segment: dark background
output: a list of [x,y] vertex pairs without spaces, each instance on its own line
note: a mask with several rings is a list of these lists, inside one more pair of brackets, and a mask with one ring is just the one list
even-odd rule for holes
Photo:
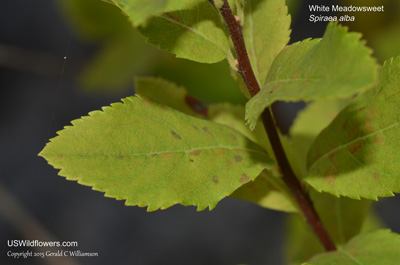
[[[8,250],[18,250],[7,246],[7,240],[48,237],[63,241],[78,241],[80,250],[84,252],[99,252],[99,258],[78,258],[78,264],[219,264],[283,264],[283,246],[285,237],[284,214],[262,208],[252,204],[232,199],[222,200],[215,210],[199,212],[193,207],[175,206],[167,210],[148,213],[142,208],[124,206],[123,202],[108,198],[104,198],[103,194],[57,176],[57,171],[47,164],[45,160],[37,156],[48,140],[72,120],[85,115],[90,111],[117,101],[121,98],[133,94],[133,90],[124,92],[119,95],[105,96],[82,94],[75,79],[82,64],[91,57],[96,48],[83,43],[77,39],[60,13],[55,0],[30,1],[26,0],[15,0],[0,2],[0,119],[0,264],[50,264],[49,260],[36,258],[14,260],[6,255]],[[293,27],[292,42],[309,37],[321,37],[325,27],[324,23],[314,24],[307,22],[307,6],[304,0]],[[387,226],[396,232],[400,232],[399,197],[383,199],[375,208]],[[285,105],[290,107],[283,123],[288,123],[299,105]],[[68,264],[58,260],[57,264]]]

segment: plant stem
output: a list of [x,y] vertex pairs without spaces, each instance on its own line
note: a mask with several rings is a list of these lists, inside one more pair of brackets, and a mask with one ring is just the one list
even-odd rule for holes
[[[270,108],[266,108],[262,114],[261,118],[267,134],[269,138],[279,166],[283,175],[283,180],[290,190],[296,200],[306,219],[324,247],[328,251],[333,251],[337,249],[322,223],[308,195],[303,189],[300,182],[294,173],[287,158],[282,145]],[[254,96],[261,90],[255,76],[249,60],[240,24],[236,19],[227,1],[225,0],[220,10],[220,11],[228,27],[236,52],[238,63],[238,70],[245,82],[251,95]]]

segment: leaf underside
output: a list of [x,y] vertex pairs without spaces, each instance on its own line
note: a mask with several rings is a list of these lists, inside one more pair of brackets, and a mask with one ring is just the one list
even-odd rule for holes
[[139,31],[147,37],[148,42],[157,46],[174,54],[179,58],[183,58],[204,63],[215,63],[225,59],[228,55],[232,59],[230,48],[229,39],[225,33],[223,24],[213,6],[206,0],[170,0],[162,13],[151,17],[146,24],[138,27]]
[[337,251],[320,254],[314,257],[302,265],[378,265],[390,265],[397,264],[400,259],[400,235],[393,233],[388,230],[378,230],[376,231],[362,234],[355,237],[346,244],[345,244],[343,248]]
[[381,84],[376,90],[372,90],[359,97],[339,114],[337,118],[317,137],[308,154],[308,165],[309,173],[305,180],[317,190],[328,192],[337,196],[347,196],[353,198],[377,199],[377,197],[393,196],[393,192],[400,192],[400,166],[399,162],[400,154],[400,143],[399,139],[400,131],[400,57],[386,63],[381,70]]
[[96,190],[105,192],[105,196],[126,200],[126,205],[147,206],[149,211],[167,208],[175,204],[192,205],[197,206],[199,211],[208,207],[212,209],[222,199],[244,184],[256,178],[264,168],[271,168],[272,162],[263,149],[235,130],[225,126],[188,116],[165,106],[135,97],[124,98],[122,103],[115,103],[101,111],[93,111],[86,117],[74,121],[51,140],[40,154],[57,169],[61,169],[59,174],[70,180],[76,180],[81,184],[91,186]]
[[378,67],[374,59],[370,55],[371,51],[360,40],[360,34],[348,33],[347,29],[332,22],[327,28],[323,39],[307,40],[290,45],[283,49],[273,62],[262,90],[248,102],[247,107],[246,119],[253,128],[264,109],[268,107],[275,101],[300,101],[341,99],[350,97],[357,93],[361,93],[371,88],[376,84]]
[[249,58],[257,80],[260,85],[264,84],[266,78],[271,65],[277,54],[288,44],[290,33],[290,22],[291,20],[284,0],[254,0],[250,1],[246,1],[245,5],[244,16],[243,35],[248,51]]
[[[225,103],[213,104],[206,107],[189,96],[185,88],[176,85],[160,78],[135,78],[135,89],[138,94],[154,101],[171,107],[184,113],[192,116],[204,118],[214,122],[228,126],[238,131],[248,138],[266,149],[268,154],[272,153],[268,139],[262,126],[257,126],[254,131],[250,131],[244,122],[244,106]],[[231,196],[237,198],[255,203],[263,207],[271,209],[289,212],[293,212],[297,210],[296,203],[291,200],[291,196],[289,192],[281,179],[272,175],[269,171],[264,170],[255,180],[245,184],[237,189]]]

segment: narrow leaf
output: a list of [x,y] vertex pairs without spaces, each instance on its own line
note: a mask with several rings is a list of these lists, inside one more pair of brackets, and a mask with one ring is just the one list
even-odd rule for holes
[[379,89],[370,91],[359,97],[339,114],[337,118],[317,137],[308,154],[308,161],[309,175],[304,179],[317,190],[331,193],[337,196],[341,195],[353,198],[361,198],[376,199],[381,196],[393,196],[393,192],[400,192],[400,167],[398,162],[400,157],[399,127],[400,85],[400,57],[386,63],[381,70],[381,84]]
[[81,184],[91,186],[96,190],[105,192],[105,196],[126,200],[126,205],[147,206],[149,211],[167,208],[178,203],[185,205],[196,205],[200,211],[208,206],[212,209],[222,199],[244,184],[256,178],[264,168],[271,168],[272,162],[262,148],[252,142],[235,130],[225,126],[188,116],[164,106],[134,97],[123,99],[123,103],[116,103],[99,111],[92,112],[86,117],[73,121],[72,125],[59,132],[57,137],[52,139],[40,154],[56,168],[62,170],[58,173],[70,180],[76,180]]
[[289,40],[290,32],[290,17],[284,0],[254,0],[245,2],[243,33],[247,48],[250,61],[258,82],[261,85],[263,85],[267,76],[268,72],[273,61],[280,51],[285,47]]
[[347,29],[332,22],[327,28],[323,39],[307,40],[287,46],[274,60],[262,90],[248,102],[246,118],[253,129],[263,110],[277,100],[288,101],[329,100],[348,98],[356,94],[361,93],[373,87],[377,81],[377,72],[378,66],[375,61],[370,55],[370,50],[364,46],[363,42],[359,40],[361,35],[354,33],[348,33]]
[[320,254],[316,256],[303,265],[376,265],[388,265],[397,264],[400,259],[400,235],[393,233],[388,230],[379,230],[377,231],[371,232],[359,235],[351,240],[341,249],[337,251]]

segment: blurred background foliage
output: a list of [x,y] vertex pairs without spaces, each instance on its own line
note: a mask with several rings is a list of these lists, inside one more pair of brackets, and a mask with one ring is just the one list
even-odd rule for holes
[[88,92],[112,93],[127,89],[132,82],[132,76],[152,76],[161,77],[186,87],[190,94],[207,103],[226,101],[237,103],[245,103],[245,98],[241,93],[231,76],[227,62],[223,61],[215,64],[203,64],[183,59],[179,59],[167,52],[159,50],[155,47],[146,43],[144,38],[130,24],[127,19],[118,8],[102,1],[96,0],[61,0],[62,10],[81,38],[89,42],[97,44],[99,48],[94,57],[88,62],[79,78],[82,87]]
[[[98,49],[91,60],[85,64],[84,68],[78,79],[84,91],[95,93],[118,93],[132,88],[132,76],[155,76],[164,78],[186,87],[191,94],[206,103],[226,101],[236,103],[244,103],[245,99],[232,78],[226,61],[213,64],[202,64],[182,59],[178,59],[173,55],[146,43],[144,38],[133,28],[128,20],[117,7],[100,0],[60,0],[60,6],[63,13],[78,36],[84,41],[96,45]],[[345,24],[353,31],[362,32],[363,38],[373,50],[376,57],[382,63],[389,58],[400,54],[400,2],[391,0],[364,0],[361,5],[373,6],[385,5],[385,12],[381,13],[349,13],[356,16],[356,21]],[[298,18],[298,10],[302,8],[308,8],[308,4],[322,4],[314,1],[300,0],[286,0],[294,24]],[[339,0],[339,5],[360,5],[360,0]],[[332,13],[327,15],[343,15]],[[327,13],[319,13],[323,16]]]
[[351,31],[361,32],[363,35],[363,39],[367,40],[367,45],[372,48],[374,52],[374,56],[378,59],[381,64],[386,60],[392,57],[398,56],[400,52],[400,1],[392,0],[365,0],[361,1],[357,0],[339,0],[340,5],[369,6],[377,6],[384,5],[384,12],[362,12],[356,13],[356,21],[344,23],[349,27]]

